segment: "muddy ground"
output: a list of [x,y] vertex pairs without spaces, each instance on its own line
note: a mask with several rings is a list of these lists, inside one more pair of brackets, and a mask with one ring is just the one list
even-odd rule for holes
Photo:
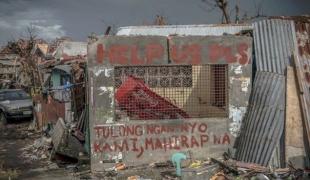
[[42,134],[33,130],[28,130],[31,120],[22,120],[24,121],[11,122],[5,126],[0,125],[0,180],[5,179],[45,179],[49,180],[76,179],[84,179],[79,177],[76,177],[74,173],[65,166],[59,167],[55,162],[51,162],[48,156],[39,154],[36,149],[29,149],[29,147],[32,147],[36,140],[41,138]]
[[138,175],[147,179],[150,177],[153,179],[163,179],[158,168],[157,170],[144,167],[140,168],[127,170],[118,172],[117,174],[109,175],[105,173],[101,174],[90,174],[90,169],[89,165],[78,166],[74,164],[63,164],[56,161],[55,160],[51,161],[49,152],[43,153],[42,147],[36,147],[37,141],[45,137],[41,132],[37,132],[33,130],[28,130],[32,120],[22,120],[24,121],[12,122],[4,126],[0,123],[0,180],[5,180],[9,179],[12,180],[16,179],[35,180],[68,180],[91,179],[114,180],[118,179],[123,180],[127,180],[128,177]]

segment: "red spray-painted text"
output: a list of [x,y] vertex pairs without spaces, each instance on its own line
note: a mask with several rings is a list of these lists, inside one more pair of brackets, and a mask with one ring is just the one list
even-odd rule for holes
[[208,145],[223,145],[231,143],[230,137],[228,133],[210,135],[208,131],[208,127],[206,123],[197,123],[195,122],[191,123],[190,122],[177,125],[158,125],[154,124],[148,125],[135,125],[113,126],[96,126],[94,127],[96,138],[93,144],[93,149],[95,153],[124,152],[135,152],[137,158],[142,157],[145,151],[153,151],[162,150],[166,151],[171,150],[178,150],[192,148],[202,148]]
[[[238,63],[242,65],[249,63],[248,46],[246,43],[240,43],[234,46],[224,45],[214,43],[206,46],[202,46],[198,44],[188,44],[179,46],[175,45],[171,45],[169,51],[171,60],[173,64],[186,64],[197,65],[205,63],[217,63],[220,61],[225,61],[221,63]],[[124,65],[144,65],[161,64],[165,64],[162,62],[167,60],[164,57],[166,51],[169,52],[161,44],[151,43],[146,45],[142,48],[135,45],[128,45],[116,44],[106,47],[102,44],[97,44],[97,63],[101,64],[104,63]]]

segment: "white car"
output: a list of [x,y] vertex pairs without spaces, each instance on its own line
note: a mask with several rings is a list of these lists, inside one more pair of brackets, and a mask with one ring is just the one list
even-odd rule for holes
[[0,123],[6,124],[10,119],[18,119],[31,118],[33,115],[33,105],[31,97],[23,90],[19,89],[0,89]]

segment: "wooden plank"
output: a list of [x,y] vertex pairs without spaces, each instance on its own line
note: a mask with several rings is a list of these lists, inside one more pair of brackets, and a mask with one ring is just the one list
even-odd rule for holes
[[305,100],[304,93],[303,89],[304,90],[301,73],[300,66],[297,58],[296,55],[293,55],[292,57],[293,59],[295,71],[296,78],[298,86],[299,99],[301,103],[300,102],[301,108],[301,109],[303,120],[303,124],[305,128],[307,136],[306,139],[309,143],[310,139],[310,126],[309,121],[310,123],[310,118],[308,114],[307,103]]
[[286,84],[286,120],[285,125],[286,123],[285,130],[285,161],[287,162],[293,158],[297,157],[301,157],[305,156],[304,143],[303,138],[303,134],[302,111],[300,106],[300,102],[299,95],[296,82],[297,81],[294,73],[294,69],[288,65],[287,69]]

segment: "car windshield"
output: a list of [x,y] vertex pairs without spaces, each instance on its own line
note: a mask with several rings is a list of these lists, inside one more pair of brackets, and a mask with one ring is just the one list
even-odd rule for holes
[[22,91],[8,91],[10,92],[5,92],[4,97],[2,97],[6,100],[20,100],[29,99],[30,97],[26,92]]

